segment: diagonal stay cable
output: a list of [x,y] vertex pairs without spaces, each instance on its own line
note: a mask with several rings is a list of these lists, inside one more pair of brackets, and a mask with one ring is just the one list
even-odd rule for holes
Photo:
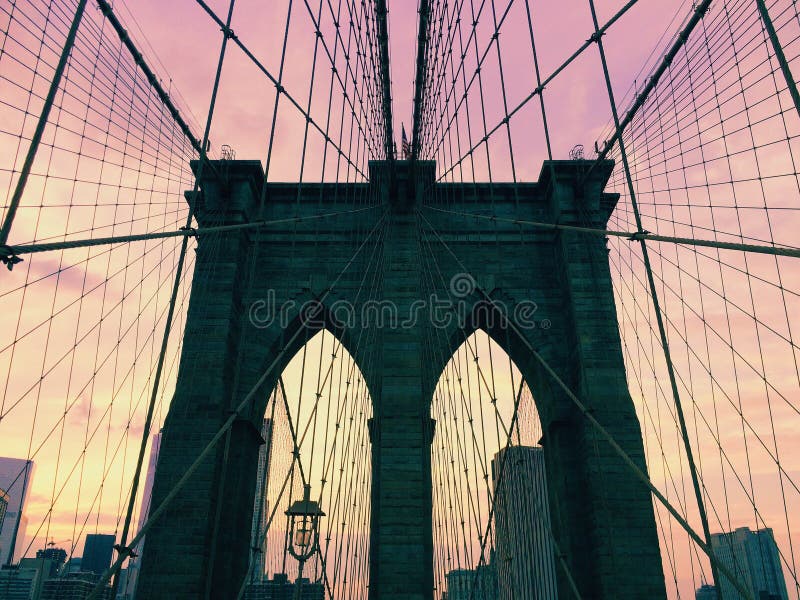
[[121,41],[130,52],[136,64],[145,75],[149,84],[153,87],[162,103],[166,106],[172,117],[198,154],[202,153],[201,143],[193,133],[170,98],[168,93],[162,87],[158,79],[146,63],[142,55],[134,45],[130,37],[115,14],[112,7],[107,0],[96,0],[98,7],[118,35]]
[[779,63],[795,107],[800,116],[800,94],[788,61],[781,44],[764,0],[755,0],[764,25],[768,33],[776,57]]
[[32,167],[49,118],[53,105],[77,35],[86,6],[87,0],[80,0],[76,8],[75,14],[57,66],[54,74],[34,133],[13,194],[5,213],[5,217],[0,228],[0,245],[6,243]]
[[[614,145],[621,137],[624,130],[630,123],[660,80],[663,75],[669,68],[679,51],[687,41],[691,33],[698,23],[700,23],[711,5],[711,0],[705,0],[697,5],[691,18],[684,28],[678,35],[672,46],[665,55],[660,65],[648,79],[648,82],[637,96],[634,102],[621,121],[610,139],[606,141],[603,148],[598,154],[592,166],[586,175],[601,161],[605,158]],[[591,38],[589,42],[599,40],[602,34],[601,30]]]

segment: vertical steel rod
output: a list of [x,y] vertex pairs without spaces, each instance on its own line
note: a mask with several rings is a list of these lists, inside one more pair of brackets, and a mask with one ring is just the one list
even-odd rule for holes
[[85,9],[88,0],[79,0],[74,17],[53,76],[45,101],[24,162],[0,232],[0,245],[5,245],[24,191],[34,161],[58,91],[63,74],[70,56]]

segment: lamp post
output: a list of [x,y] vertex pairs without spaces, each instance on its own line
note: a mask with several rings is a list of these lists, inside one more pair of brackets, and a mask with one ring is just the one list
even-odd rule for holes
[[311,486],[306,483],[302,500],[295,501],[285,513],[290,519],[289,553],[299,562],[298,574],[294,596],[296,600],[300,599],[301,582],[304,564],[319,548],[319,519],[325,515],[317,502],[310,500]]

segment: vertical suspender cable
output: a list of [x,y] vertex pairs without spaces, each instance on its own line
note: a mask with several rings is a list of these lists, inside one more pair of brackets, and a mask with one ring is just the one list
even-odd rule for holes
[[53,76],[48,93],[46,98],[24,162],[0,232],[0,245],[5,245],[19,205],[48,120],[65,69],[70,56],[85,9],[88,0],[79,0],[74,17]]
[[[650,292],[659,332],[661,345],[664,353],[670,384],[690,473],[708,552],[713,554],[709,524],[690,441],[665,328],[647,247],[645,240],[639,239]],[[595,8],[594,0],[588,0],[595,30],[593,38],[597,45],[600,57],[615,127],[632,208],[638,232],[643,231],[641,216],[636,199],[634,186],[621,129],[619,117],[614,96]],[[718,600],[722,600],[716,560],[711,559],[710,563],[714,585],[717,591]],[[695,9],[695,17],[698,21],[708,8],[709,2],[705,1]]]

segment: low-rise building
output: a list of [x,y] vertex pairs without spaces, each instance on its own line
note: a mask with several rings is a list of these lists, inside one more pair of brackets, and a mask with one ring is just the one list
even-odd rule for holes
[[696,590],[695,600],[717,600],[717,591],[714,585],[705,584]]
[[[99,577],[93,573],[83,572],[76,573],[68,573],[63,576],[45,581],[42,590],[40,600],[86,600],[96,586]],[[102,600],[110,600],[111,588],[106,586],[105,591],[98,597]]]
[[33,559],[24,559],[18,564],[0,566],[0,597],[4,600],[39,600],[50,566],[48,561]]
[[[320,582],[312,582],[308,579],[304,578],[295,582],[290,582],[286,574],[280,573],[274,575],[273,579],[250,584],[246,586],[244,596],[245,600],[299,600],[324,600],[324,585]],[[299,596],[295,597],[296,589],[300,586]]]

